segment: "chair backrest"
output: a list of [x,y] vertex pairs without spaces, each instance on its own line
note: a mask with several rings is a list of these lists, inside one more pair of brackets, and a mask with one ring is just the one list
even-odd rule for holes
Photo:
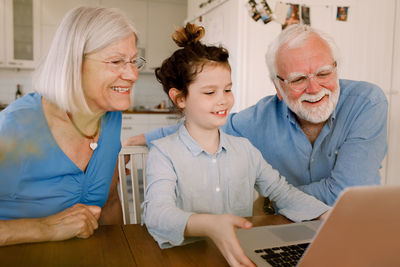
[[[124,224],[137,224],[141,223],[141,194],[144,200],[145,195],[146,181],[146,160],[148,152],[148,148],[145,146],[129,146],[125,147],[122,147],[118,157],[118,165],[120,181],[119,191],[122,205]],[[130,170],[130,183],[127,178],[127,169]],[[133,212],[133,220],[131,223],[130,210]],[[132,196],[127,192],[129,187],[132,191]]]

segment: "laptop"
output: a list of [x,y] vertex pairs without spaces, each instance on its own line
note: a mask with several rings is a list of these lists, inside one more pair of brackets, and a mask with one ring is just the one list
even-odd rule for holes
[[312,221],[282,225],[256,227],[246,230],[238,228],[237,233],[239,241],[247,256],[258,266],[374,266],[400,266],[400,186],[364,186],[348,188],[341,195],[325,221]]

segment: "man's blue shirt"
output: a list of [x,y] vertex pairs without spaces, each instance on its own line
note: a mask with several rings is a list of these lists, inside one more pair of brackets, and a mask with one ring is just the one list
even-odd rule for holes
[[[379,169],[387,149],[386,137],[387,133],[387,114],[388,104],[385,96],[380,88],[367,82],[340,80],[340,96],[337,106],[320,133],[313,146],[298,124],[295,114],[275,95],[265,97],[256,104],[238,113],[231,114],[222,129],[229,134],[248,138],[253,145],[260,150],[265,160],[286,177],[287,181],[303,191],[312,195],[329,205],[333,205],[337,198],[344,188],[356,185],[374,185],[380,183]],[[177,126],[155,130],[146,134],[147,143],[176,131]]]

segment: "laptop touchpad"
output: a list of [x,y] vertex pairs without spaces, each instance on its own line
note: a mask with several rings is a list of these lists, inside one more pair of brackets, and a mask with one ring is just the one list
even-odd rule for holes
[[285,242],[299,241],[301,240],[312,239],[316,232],[312,229],[306,226],[302,225],[295,225],[297,226],[289,227],[282,227],[272,228],[268,230]]

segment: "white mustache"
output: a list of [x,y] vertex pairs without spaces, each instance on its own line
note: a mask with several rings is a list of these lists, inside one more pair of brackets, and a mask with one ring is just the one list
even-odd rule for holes
[[327,95],[330,97],[332,93],[331,91],[325,88],[322,88],[322,89],[319,93],[315,95],[316,94],[311,94],[305,93],[300,96],[298,100],[299,103],[303,102],[301,101],[316,102],[320,100],[326,95]]

